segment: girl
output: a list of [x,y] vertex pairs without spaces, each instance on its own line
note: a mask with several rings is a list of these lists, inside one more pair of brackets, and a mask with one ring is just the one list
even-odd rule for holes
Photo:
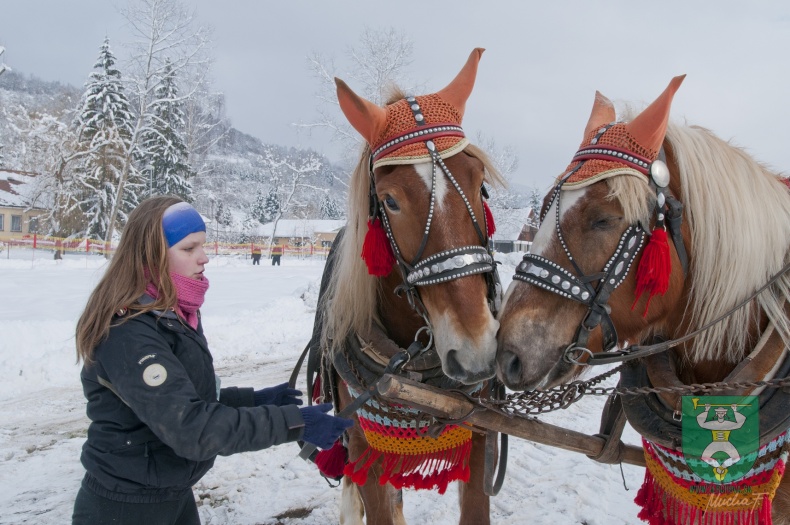
[[175,197],[161,196],[145,200],[130,215],[116,253],[78,320],[76,335],[78,361],[83,360],[81,379],[91,422],[81,456],[86,473],[74,504],[73,524],[200,525],[198,513],[191,487],[211,468],[216,456],[263,449],[271,446],[300,439],[328,449],[352,421],[328,415],[331,404],[299,408],[301,392],[283,385],[255,391],[251,388],[219,388],[198,312],[209,284],[203,272],[208,259],[203,248],[206,238],[204,221],[192,206]]

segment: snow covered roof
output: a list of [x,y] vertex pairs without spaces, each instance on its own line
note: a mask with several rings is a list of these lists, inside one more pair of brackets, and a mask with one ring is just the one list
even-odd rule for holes
[[[302,219],[290,220],[282,219],[277,222],[276,233],[276,237],[310,237],[316,234],[323,233],[333,233],[337,231],[346,224],[346,220],[316,220]],[[275,224],[272,222],[257,227],[251,230],[251,234],[265,237],[271,236]]]
[[497,241],[512,241],[517,240],[524,226],[528,221],[531,210],[531,208],[521,208],[519,209],[492,209],[496,228],[493,239]]
[[35,174],[15,171],[7,171],[0,169],[0,206],[11,207],[28,207],[30,204]]

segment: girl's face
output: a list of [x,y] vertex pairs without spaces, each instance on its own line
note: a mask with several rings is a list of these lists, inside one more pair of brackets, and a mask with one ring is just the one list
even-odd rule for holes
[[204,266],[209,260],[203,247],[206,240],[206,232],[195,232],[185,237],[176,244],[168,249],[168,263],[171,272],[189,278],[197,280],[201,280],[203,276]]

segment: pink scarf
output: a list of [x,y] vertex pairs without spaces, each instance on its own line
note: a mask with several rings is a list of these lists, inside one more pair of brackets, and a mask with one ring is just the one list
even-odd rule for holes
[[[203,275],[201,280],[197,280],[185,277],[174,273],[169,274],[176,288],[177,298],[177,302],[176,311],[193,329],[197,329],[198,323],[198,317],[197,312],[204,302],[205,294],[209,287],[209,280]],[[159,293],[154,283],[149,282],[146,288],[146,293],[155,299],[158,297]]]

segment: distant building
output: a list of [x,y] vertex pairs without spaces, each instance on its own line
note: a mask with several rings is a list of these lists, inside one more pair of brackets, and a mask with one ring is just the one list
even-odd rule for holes
[[346,224],[346,220],[321,220],[299,219],[281,219],[277,223],[275,232],[273,222],[258,226],[250,231],[250,235],[259,242],[264,242],[271,238],[274,232],[273,244],[294,247],[312,246],[316,248],[327,248],[331,246],[340,229]]
[[45,213],[46,209],[35,206],[33,197],[36,174],[27,172],[0,169],[0,239],[20,239],[35,233],[41,233],[40,229],[43,225],[39,225],[39,217]]
[[493,210],[496,230],[492,240],[494,250],[501,253],[520,252],[528,252],[537,232],[537,221],[531,208],[521,209]]

